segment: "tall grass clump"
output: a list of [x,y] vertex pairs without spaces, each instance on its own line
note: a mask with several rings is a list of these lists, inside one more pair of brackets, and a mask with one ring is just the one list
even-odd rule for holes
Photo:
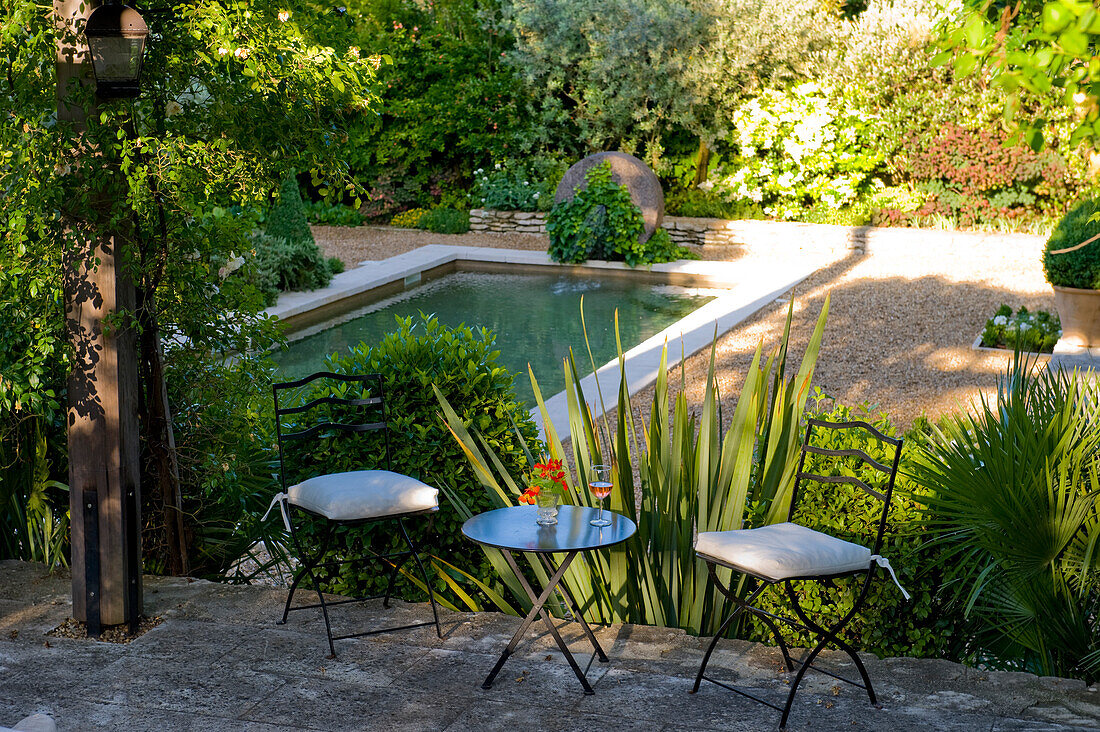
[[[800,422],[817,358],[828,309],[826,300],[797,373],[788,373],[787,351],[792,309],[779,347],[766,357],[758,345],[728,428],[723,429],[713,344],[702,407],[697,417],[688,405],[683,387],[673,399],[670,395],[664,351],[648,419],[636,427],[620,343],[617,413],[620,418],[612,426],[601,398],[598,411],[586,399],[572,353],[564,362],[570,433],[568,454],[550,417],[533,373],[531,379],[543,420],[549,456],[571,465],[565,502],[593,505],[586,481],[591,464],[613,465],[611,509],[629,517],[639,526],[637,534],[618,548],[583,554],[568,570],[564,579],[570,594],[593,599],[584,609],[586,617],[597,622],[628,622],[683,628],[693,633],[713,633],[725,612],[725,600],[708,584],[706,568],[694,555],[694,532],[754,526],[785,520],[800,441]],[[436,392],[448,426],[496,507],[514,505],[523,487],[508,473],[477,429],[465,427],[441,392]],[[529,606],[524,592],[497,549],[484,550],[501,579],[521,605]],[[547,581],[540,562],[529,562],[540,581]]]

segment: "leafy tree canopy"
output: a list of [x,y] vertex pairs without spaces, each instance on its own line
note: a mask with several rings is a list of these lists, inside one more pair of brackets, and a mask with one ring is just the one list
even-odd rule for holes
[[[146,547],[167,547],[149,566],[187,574],[190,530],[183,523],[184,504],[195,515],[210,480],[210,454],[256,452],[251,429],[229,433],[231,420],[220,419],[217,434],[184,419],[173,440],[169,408],[191,413],[210,397],[194,391],[203,375],[258,369],[247,356],[226,367],[225,354],[263,348],[277,338],[272,322],[262,315],[263,297],[247,278],[228,276],[250,252],[250,234],[286,169],[308,170],[321,190],[355,188],[340,157],[346,120],[375,108],[373,81],[382,58],[366,56],[352,44],[348,22],[315,0],[150,0],[140,9],[150,29],[139,99],[96,103],[90,86],[70,84],[67,103],[81,124],[56,113],[57,46],[79,47],[84,23],[55,24],[52,4],[34,0],[5,0],[0,11],[0,45],[5,73],[0,74],[0,316],[0,441],[8,427],[29,415],[55,420],[63,401],[63,378],[70,358],[90,359],[94,354],[72,353],[64,333],[59,271],[72,272],[81,260],[92,267],[97,245],[108,244],[136,289],[136,307],[114,315],[108,327],[130,324],[138,334],[143,482],[164,510],[147,523]],[[230,400],[241,413],[252,409],[255,390]],[[215,464],[237,464],[235,454]],[[102,294],[85,291],[78,297],[94,299]],[[234,526],[242,506],[226,523]],[[209,545],[197,553],[209,557]],[[242,380],[255,388],[256,378]]]
[[[1072,132],[1069,139],[1072,144],[1090,143],[1100,136],[1100,57],[1097,53],[1097,42],[1100,37],[1100,13],[1094,3],[1083,0],[1049,0],[1044,3],[1029,1],[992,6],[986,4],[966,15],[959,25],[948,33],[945,40],[947,50],[938,58],[941,63],[953,57],[956,74],[963,78],[981,71],[990,75],[990,84],[1001,89],[1008,95],[1004,116],[1036,151],[1045,144],[1044,133],[1049,118],[1062,116],[1067,109],[1073,111]],[[1037,108],[1037,114],[1021,114],[1021,108]]]
[[141,8],[150,29],[140,99],[101,103],[96,113],[91,91],[76,87],[72,99],[90,113],[84,129],[55,115],[55,46],[61,40],[74,41],[82,28],[55,28],[50,6],[31,0],[9,0],[0,11],[0,44],[7,73],[0,75],[0,220],[6,234],[0,242],[0,332],[6,333],[0,352],[0,409],[57,407],[40,387],[50,363],[62,356],[58,272],[62,252],[87,253],[97,238],[111,232],[122,244],[136,284],[161,298],[160,326],[167,334],[227,341],[248,331],[227,327],[226,310],[256,311],[259,305],[231,287],[219,288],[218,271],[232,254],[244,252],[255,219],[249,213],[268,200],[282,173],[290,167],[309,170],[322,185],[350,186],[338,152],[345,119],[376,104],[371,84],[381,59],[367,56],[347,43],[340,18],[311,0],[198,1],[152,0]]

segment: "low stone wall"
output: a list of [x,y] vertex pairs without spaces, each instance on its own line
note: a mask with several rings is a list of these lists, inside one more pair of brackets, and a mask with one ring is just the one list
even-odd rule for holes
[[[739,243],[736,239],[736,227],[730,227],[739,222],[710,219],[679,217],[664,217],[662,228],[668,230],[673,242],[679,245],[725,245]],[[499,211],[473,208],[470,212],[470,227],[472,231],[487,231],[505,233],[545,233],[546,213],[537,212]]]
[[[750,249],[791,247],[839,252],[885,253],[896,247],[921,249],[933,257],[968,247],[988,247],[991,253],[1005,247],[1020,247],[1038,253],[1042,250],[1043,239],[1033,235],[859,226],[847,226],[756,220],[729,220],[670,216],[663,219],[662,227],[668,231],[674,243],[683,246],[740,246]],[[545,213],[498,211],[475,209],[470,212],[471,230],[514,233],[545,233]]]
[[546,214],[538,212],[501,211],[477,209],[472,209],[470,213],[470,231],[487,231],[505,233],[545,233],[545,226]]

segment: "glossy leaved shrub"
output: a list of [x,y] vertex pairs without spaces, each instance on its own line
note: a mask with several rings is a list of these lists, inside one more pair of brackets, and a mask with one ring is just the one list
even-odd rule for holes
[[[516,399],[513,384],[514,376],[496,362],[495,336],[488,330],[475,331],[467,327],[449,328],[432,316],[399,319],[394,331],[377,344],[362,343],[347,354],[330,356],[324,368],[338,373],[379,373],[383,375],[393,471],[412,476],[457,497],[475,513],[494,508],[460,448],[439,416],[439,405],[432,388],[435,384],[459,413],[464,424],[478,430],[509,470],[520,473],[527,465],[521,441],[537,444],[537,431],[523,403]],[[385,522],[337,531],[329,558],[354,558],[358,560],[326,574],[327,589],[338,593],[378,594],[384,591],[387,573],[368,557],[371,551],[383,554],[405,547],[393,522]],[[461,537],[461,518],[441,491],[438,513],[407,521],[408,532],[430,553],[485,580],[494,575],[480,548]],[[377,432],[366,435],[332,436],[290,463],[298,466],[298,474],[288,476],[288,481],[303,479],[311,474],[382,467],[384,433]],[[423,600],[427,597],[403,576],[398,581],[399,593],[409,599]],[[303,532],[307,541],[316,541],[321,527],[305,522]],[[445,582],[437,577],[435,589],[448,598]],[[325,388],[306,398],[324,396]]]
[[672,261],[683,258],[694,258],[693,254],[673,243],[667,232],[659,228],[645,243],[638,240],[645,228],[641,211],[633,202],[626,187],[614,182],[609,164],[604,163],[593,167],[585,175],[585,187],[577,190],[572,199],[555,204],[547,217],[546,230],[551,241],[548,253],[554,261],[566,263],[582,263],[588,260],[623,261],[630,266]]
[[[868,593],[864,608],[845,628],[840,635],[858,649],[881,656],[944,657],[958,657],[956,627],[961,623],[961,612],[950,613],[936,593],[943,582],[944,569],[935,563],[942,550],[925,545],[929,536],[921,523],[921,507],[911,494],[918,487],[905,477],[916,434],[907,438],[888,515],[881,554],[890,560],[899,580],[912,596],[907,602],[885,572],[880,570]],[[879,500],[849,485],[802,481],[794,522],[872,549],[883,504]],[[824,589],[820,583],[794,583],[801,604],[818,623],[839,619],[850,610],[862,587],[863,577],[836,580],[836,589]],[[860,449],[881,463],[889,465],[894,449],[861,430],[842,430],[815,434],[815,444],[831,449]],[[831,421],[863,419],[888,436],[896,432],[885,414],[874,415],[839,404],[814,416]],[[806,471],[828,476],[852,474],[856,464],[838,463],[835,458],[807,455]],[[788,617],[796,617],[784,592],[765,592],[757,605],[768,611]],[[754,640],[775,643],[767,626],[754,619],[748,626],[748,636]],[[786,641],[794,647],[811,647],[814,639],[781,625]],[[862,466],[859,476],[870,484],[880,484],[883,474]]]
[[566,263],[581,263],[590,259],[623,261],[632,266],[643,262],[644,247],[638,240],[644,229],[644,221],[640,210],[633,202],[627,189],[613,180],[610,165],[605,163],[593,167],[585,175],[585,186],[577,191],[572,198],[555,204],[547,218],[546,229],[551,241],[548,253],[554,261]]

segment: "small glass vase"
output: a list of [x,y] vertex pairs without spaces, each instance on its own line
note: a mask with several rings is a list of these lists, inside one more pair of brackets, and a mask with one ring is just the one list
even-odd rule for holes
[[558,495],[556,491],[542,490],[537,497],[536,502],[537,508],[536,521],[537,525],[546,526],[557,524],[558,504]]

